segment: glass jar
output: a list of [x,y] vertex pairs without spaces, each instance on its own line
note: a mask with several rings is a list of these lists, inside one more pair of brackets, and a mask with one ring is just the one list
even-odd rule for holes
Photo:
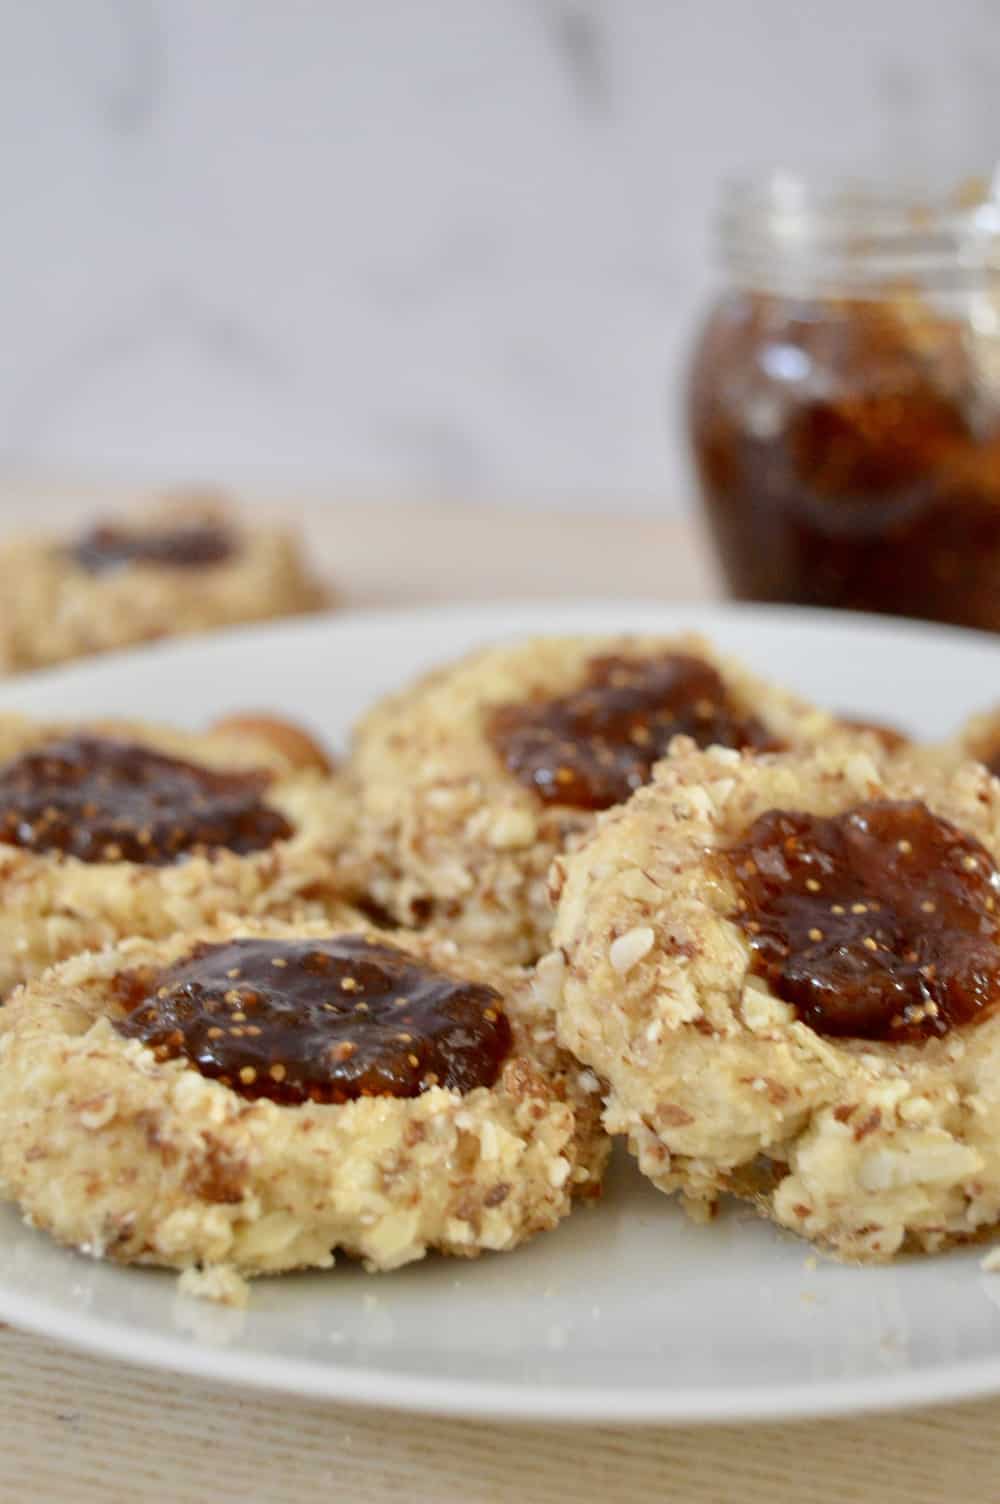
[[934,202],[870,188],[819,190],[794,177],[780,176],[729,191],[719,226],[730,286],[709,315],[694,354],[689,394],[690,431],[703,500],[730,588],[737,598],[841,607],[925,617],[1000,631],[1000,203],[979,189]]

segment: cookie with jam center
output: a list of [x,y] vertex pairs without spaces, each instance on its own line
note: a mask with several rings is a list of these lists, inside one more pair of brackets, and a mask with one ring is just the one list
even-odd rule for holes
[[359,853],[373,899],[400,924],[445,923],[465,942],[518,962],[531,962],[546,948],[552,921],[544,883],[551,860],[591,825],[597,814],[628,799],[652,777],[653,768],[678,738],[763,752],[781,745],[799,745],[832,732],[833,717],[748,674],[697,637],[545,638],[489,649],[437,671],[373,708],[357,729],[349,771],[360,806]]
[[0,1099],[0,1176],[35,1226],[95,1255],[186,1270],[186,1286],[224,1293],[238,1276],[330,1265],[338,1248],[363,1259],[370,1269],[391,1269],[437,1249],[462,1256],[508,1250],[565,1218],[575,1198],[597,1195],[607,1151],[596,1081],[554,1043],[554,1020],[527,973],[465,955],[439,936],[381,932],[342,917],[321,922],[237,921],[160,941],[129,940],[102,952],[79,955],[47,971],[0,1011],[0,1052],[6,1085]]
[[199,734],[130,723],[47,724],[0,715],[0,994],[75,951],[110,943],[131,934],[161,936],[214,919],[219,913],[322,914],[341,901],[342,869],[354,816],[341,782],[317,769],[321,751],[294,728],[257,717],[224,730]]
[[232,505],[213,495],[181,494],[120,517],[95,519],[61,537],[28,535],[0,544],[0,560],[5,586],[0,605],[0,671],[11,673],[55,664],[112,649],[238,623],[270,619],[317,610],[329,604],[330,591],[310,573],[292,530],[243,522]]
[[720,748],[683,752],[658,767],[654,781],[553,867],[554,951],[538,968],[549,980],[563,1044],[610,1082],[604,1124],[627,1138],[642,1170],[664,1191],[682,1193],[691,1208],[709,1209],[724,1191],[747,1197],[775,1221],[845,1258],[877,1260],[990,1234],[1000,1222],[1000,786],[976,761],[943,766],[920,752],[892,754],[871,740],[761,758]]

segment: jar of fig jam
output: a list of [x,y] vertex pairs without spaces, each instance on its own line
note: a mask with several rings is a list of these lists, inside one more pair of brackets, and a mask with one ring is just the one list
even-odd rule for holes
[[873,189],[821,189],[785,175],[728,192],[719,232],[730,285],[709,315],[694,352],[689,395],[689,417],[697,473],[710,524],[731,591],[738,598],[820,605],[917,616],[1000,630],[1000,201],[972,188],[934,201]]

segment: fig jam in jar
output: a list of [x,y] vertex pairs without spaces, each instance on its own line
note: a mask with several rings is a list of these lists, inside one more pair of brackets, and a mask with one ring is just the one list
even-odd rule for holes
[[689,419],[698,478],[711,528],[731,591],[736,597],[902,614],[1000,630],[1000,202],[973,188],[934,202],[872,189],[819,189],[785,176],[732,190],[719,226],[730,286],[708,317],[694,354],[689,395]]

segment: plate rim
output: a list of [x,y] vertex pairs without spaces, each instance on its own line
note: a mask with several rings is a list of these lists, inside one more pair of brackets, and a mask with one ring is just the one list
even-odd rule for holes
[[[318,1404],[328,1403],[461,1420],[544,1425],[686,1426],[737,1423],[767,1423],[892,1412],[933,1404],[948,1404],[995,1394],[1000,1386],[1000,1355],[912,1373],[826,1380],[804,1387],[800,1384],[765,1385],[759,1392],[744,1385],[638,1390],[608,1386],[563,1391],[556,1386],[398,1375],[383,1370],[231,1352],[224,1348],[120,1328],[105,1319],[73,1314],[67,1324],[47,1315],[46,1303],[33,1296],[15,1297],[0,1286],[0,1318],[20,1329],[111,1361],[259,1393],[276,1393]],[[103,1337],[105,1329],[114,1334],[114,1348]],[[69,1257],[83,1256],[68,1248]]]

